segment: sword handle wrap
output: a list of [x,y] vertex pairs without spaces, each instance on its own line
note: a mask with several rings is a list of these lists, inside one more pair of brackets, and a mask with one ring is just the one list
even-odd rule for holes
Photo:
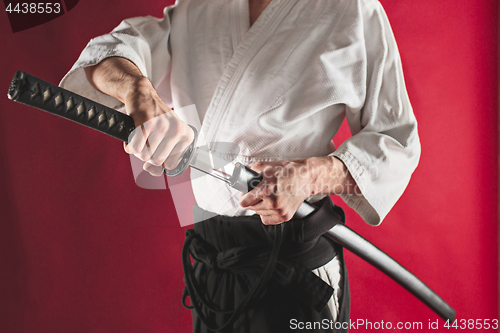
[[101,104],[97,103],[77,94],[45,81],[22,71],[18,71],[14,76],[10,86],[8,95],[9,99],[28,105],[73,121],[91,128],[121,140],[128,143],[129,134],[136,128],[133,119],[129,116]]
[[[9,99],[19,102],[62,117],[71,120],[128,143],[130,133],[136,128],[132,117],[115,110],[70,91],[45,81],[22,71],[17,71],[11,82],[8,94]],[[168,176],[177,176],[183,173],[187,168],[193,156],[197,133],[196,129],[190,125],[195,134],[195,138],[190,146],[185,153],[178,166],[172,170],[164,170]]]

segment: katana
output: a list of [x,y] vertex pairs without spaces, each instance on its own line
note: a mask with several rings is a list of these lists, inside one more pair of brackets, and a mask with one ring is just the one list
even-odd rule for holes
[[[134,120],[127,115],[40,79],[22,71],[18,71],[14,76],[9,89],[8,96],[11,100],[22,103],[65,118],[86,126],[126,142],[135,128]],[[396,261],[373,244],[342,223],[338,216],[332,216],[333,225],[326,235],[346,249],[363,259],[384,273],[419,299],[442,318],[451,322],[455,319],[455,310],[419,279]],[[261,175],[240,163],[230,163],[219,158],[206,147],[196,147],[196,129],[191,126],[195,132],[195,139],[186,151],[177,167],[172,170],[165,170],[166,175],[173,176],[181,174],[188,166],[225,182],[230,186],[242,192],[248,192],[263,180]],[[295,213],[294,218],[303,218],[314,212],[316,208],[308,202],[304,202]]]

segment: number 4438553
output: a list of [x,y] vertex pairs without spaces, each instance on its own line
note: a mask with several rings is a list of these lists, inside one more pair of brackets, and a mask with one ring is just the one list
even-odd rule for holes
[[471,319],[455,319],[452,324],[448,319],[444,325],[445,328],[452,329],[476,329],[474,330],[483,329],[493,329],[495,330],[499,328],[499,323],[498,319],[475,319],[477,320]]
[[44,13],[49,14],[53,13],[57,14],[61,12],[61,3],[18,3],[14,6],[10,3],[6,6],[6,11],[10,13],[20,13],[25,14],[29,13],[33,14],[37,13],[40,14]]

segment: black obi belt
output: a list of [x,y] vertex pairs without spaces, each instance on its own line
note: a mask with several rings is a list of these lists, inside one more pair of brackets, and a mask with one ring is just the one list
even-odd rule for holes
[[[186,286],[183,297],[183,305],[192,310],[194,333],[220,332],[258,333],[291,331],[291,322],[322,322],[327,329],[319,328],[313,332],[332,332],[331,326],[325,324],[333,321],[327,304],[333,293],[333,288],[311,271],[326,264],[336,256],[342,257],[342,248],[327,237],[321,236],[338,223],[344,223],[344,215],[341,208],[334,205],[328,196],[314,205],[319,208],[305,219],[294,219],[278,225],[263,225],[259,215],[233,217],[213,215],[195,205],[193,209],[195,220],[194,228],[186,231],[186,239],[183,249],[183,263]],[[349,310],[347,277],[343,268],[343,298],[338,320],[342,319]],[[191,305],[185,304],[189,295]]]

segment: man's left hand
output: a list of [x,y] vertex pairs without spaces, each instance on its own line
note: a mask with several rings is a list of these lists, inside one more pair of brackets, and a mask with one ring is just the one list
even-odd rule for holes
[[240,198],[240,205],[256,212],[261,218],[263,224],[269,225],[282,223],[290,220],[306,198],[315,194],[359,193],[356,184],[342,161],[332,156],[314,157],[301,160],[290,161],[259,162],[250,167],[263,176],[263,180],[252,190]]

